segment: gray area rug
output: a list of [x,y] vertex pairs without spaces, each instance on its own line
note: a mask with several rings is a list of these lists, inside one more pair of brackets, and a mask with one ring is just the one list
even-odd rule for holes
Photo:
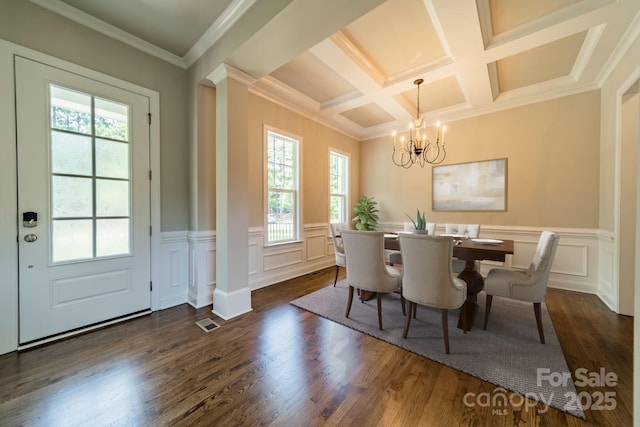
[[[583,408],[575,401],[576,389],[570,375],[566,385],[551,384],[542,378],[538,385],[538,368],[551,375],[570,373],[546,307],[542,303],[542,316],[546,344],[540,344],[532,304],[494,297],[487,331],[482,330],[485,296],[482,291],[478,296],[479,308],[473,328],[465,335],[457,326],[458,310],[449,310],[449,327],[450,355],[445,353],[440,310],[417,306],[417,319],[412,319],[407,339],[402,338],[404,319],[398,294],[387,294],[382,298],[383,330],[378,329],[376,301],[360,302],[355,295],[349,319],[345,317],[348,289],[343,281],[336,287],[330,286],[292,301],[293,305],[440,363],[575,416],[585,419]],[[498,388],[490,398],[501,392]]]

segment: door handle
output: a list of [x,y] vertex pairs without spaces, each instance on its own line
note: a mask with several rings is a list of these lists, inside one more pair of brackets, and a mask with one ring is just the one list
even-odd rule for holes
[[24,240],[29,243],[34,242],[37,240],[37,235],[33,234],[28,234],[24,236]]

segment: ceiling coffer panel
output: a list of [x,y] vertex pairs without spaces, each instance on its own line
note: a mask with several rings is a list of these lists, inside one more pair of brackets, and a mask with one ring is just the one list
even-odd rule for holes
[[341,115],[351,121],[363,128],[368,128],[391,122],[395,119],[383,109],[374,103],[370,103],[353,109],[342,112]]
[[343,29],[345,35],[378,69],[386,78],[405,72],[432,61],[445,57],[445,52],[433,26],[432,22],[422,0],[389,0]]
[[502,59],[496,62],[498,77],[499,90],[501,93],[550,80],[570,75],[586,36],[587,32],[585,31]]
[[[420,88],[420,111],[421,115],[428,115],[430,112],[439,110],[456,105],[462,104],[466,102],[464,95],[456,78],[452,76],[435,82],[427,83],[422,84]],[[396,95],[393,97],[411,116],[415,117],[417,109],[416,88]]]
[[478,0],[481,1],[488,1],[489,5],[493,34],[496,35],[532,21],[571,5],[582,0],[537,0],[533,1],[511,0]]
[[314,100],[321,103],[343,96],[354,91],[355,88],[329,67],[319,60],[312,53],[306,52],[297,57],[293,60],[271,73],[271,76],[296,90]]

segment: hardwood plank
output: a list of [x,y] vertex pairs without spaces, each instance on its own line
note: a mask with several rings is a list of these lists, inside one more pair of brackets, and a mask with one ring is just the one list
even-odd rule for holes
[[[579,387],[577,391],[589,394],[608,391],[615,393],[616,410],[586,410],[586,422],[552,408],[546,411],[530,402],[520,409],[465,405],[465,395],[494,394],[496,386],[291,306],[288,301],[332,284],[335,270],[331,268],[252,292],[253,312],[228,321],[214,319],[222,327],[205,334],[194,322],[212,316],[210,306],[197,310],[185,304],[34,349],[0,356],[0,425],[170,425],[174,426],[221,425],[338,425],[343,426],[382,425],[405,426],[426,425],[566,425],[632,425],[633,318],[613,314],[596,296],[552,289],[547,292],[547,305],[571,372],[581,367],[595,373],[602,367],[619,377],[615,387]],[[341,268],[340,281],[346,276]]]

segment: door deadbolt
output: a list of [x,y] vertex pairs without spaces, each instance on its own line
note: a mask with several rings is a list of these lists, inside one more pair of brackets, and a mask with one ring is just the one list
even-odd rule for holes
[[32,228],[37,226],[38,224],[38,214],[35,212],[30,211],[28,212],[23,212],[23,226],[28,228]]
[[29,243],[34,242],[37,240],[37,235],[33,234],[28,234],[24,236],[24,240]]

